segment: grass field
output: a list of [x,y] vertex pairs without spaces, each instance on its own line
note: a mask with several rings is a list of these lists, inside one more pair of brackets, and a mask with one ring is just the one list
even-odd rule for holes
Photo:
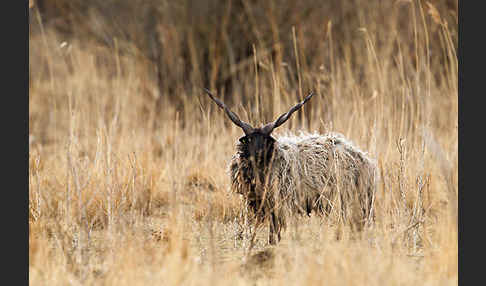
[[[71,17],[55,17],[53,12],[76,8],[80,1],[43,1],[43,14],[34,3],[30,10],[29,69],[29,275],[30,285],[458,285],[458,113],[457,10],[447,8],[444,1],[329,1],[333,3],[280,1],[256,4],[251,1],[209,1],[200,8],[193,2],[146,1],[158,9],[151,10],[140,4],[141,10],[155,11],[154,24],[144,24],[129,0],[116,11],[107,7],[69,11]],[[276,132],[340,132],[378,161],[380,177],[375,204],[376,223],[359,233],[332,217],[293,217],[279,244],[270,247],[266,240],[268,228],[251,229],[242,199],[231,192],[227,167],[241,132],[204,93],[202,87],[208,87],[246,121],[256,125],[273,120],[312,90],[317,95]],[[249,243],[256,230],[255,246]]]

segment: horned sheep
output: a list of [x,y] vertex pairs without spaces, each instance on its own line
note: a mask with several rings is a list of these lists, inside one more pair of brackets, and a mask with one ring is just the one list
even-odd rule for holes
[[377,173],[375,162],[339,133],[315,134],[302,132],[298,135],[288,134],[275,138],[271,136],[272,131],[287,121],[293,113],[302,107],[314,94],[310,93],[306,98],[274,121],[256,128],[243,121],[222,102],[205,89],[210,98],[220,106],[232,121],[244,131],[245,136],[241,137],[236,146],[237,151],[229,165],[229,171],[231,178],[231,189],[244,197],[249,207],[259,222],[269,221],[270,229],[268,239],[269,244],[276,244],[281,238],[281,232],[286,226],[288,217],[297,214],[309,214],[313,211],[321,215],[329,215],[333,212],[343,219],[360,228],[374,219],[373,208]]

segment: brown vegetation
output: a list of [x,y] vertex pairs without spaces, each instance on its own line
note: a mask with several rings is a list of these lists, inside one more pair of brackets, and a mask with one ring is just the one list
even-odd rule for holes
[[[45,0],[29,3],[30,32],[29,41],[29,277],[31,285],[149,285],[288,284],[365,285],[457,285],[458,110],[457,1],[215,1],[145,1]],[[253,230],[248,227],[248,216],[240,196],[228,192],[231,184],[226,170],[242,130],[225,120],[224,115],[203,93],[203,86],[213,90],[246,121],[256,125],[274,120],[312,89],[317,95],[281,129],[325,132],[338,131],[377,158],[381,180],[376,193],[375,226],[357,235],[347,225],[313,216],[291,220],[281,243],[270,249],[266,242],[266,230],[257,228],[254,248],[249,252]]]

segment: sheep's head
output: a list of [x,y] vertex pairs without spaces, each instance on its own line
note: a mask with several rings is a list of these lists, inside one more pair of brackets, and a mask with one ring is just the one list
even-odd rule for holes
[[272,157],[274,147],[275,139],[271,136],[262,132],[260,128],[256,128],[252,133],[244,136],[239,139],[238,150],[241,157],[249,160],[256,163],[257,166],[262,167],[268,164]]
[[244,131],[245,135],[239,139],[240,143],[238,146],[239,152],[241,157],[248,159],[256,164],[260,168],[267,165],[271,160],[273,152],[275,140],[271,135],[274,129],[286,122],[294,112],[301,108],[314,94],[311,92],[304,100],[293,107],[287,112],[278,117],[275,121],[264,125],[260,128],[256,128],[245,122],[240,120],[238,116],[234,113],[222,102],[211,94],[209,90],[205,89],[206,92],[209,96],[220,108],[224,109],[229,118]]

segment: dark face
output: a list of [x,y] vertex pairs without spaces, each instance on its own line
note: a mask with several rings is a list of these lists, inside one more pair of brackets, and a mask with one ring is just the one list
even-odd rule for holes
[[248,159],[256,163],[260,167],[262,167],[270,162],[273,152],[274,147],[275,139],[268,135],[258,131],[260,130],[254,130],[256,131],[239,139],[240,143],[238,147],[240,152],[240,156],[244,158]]

